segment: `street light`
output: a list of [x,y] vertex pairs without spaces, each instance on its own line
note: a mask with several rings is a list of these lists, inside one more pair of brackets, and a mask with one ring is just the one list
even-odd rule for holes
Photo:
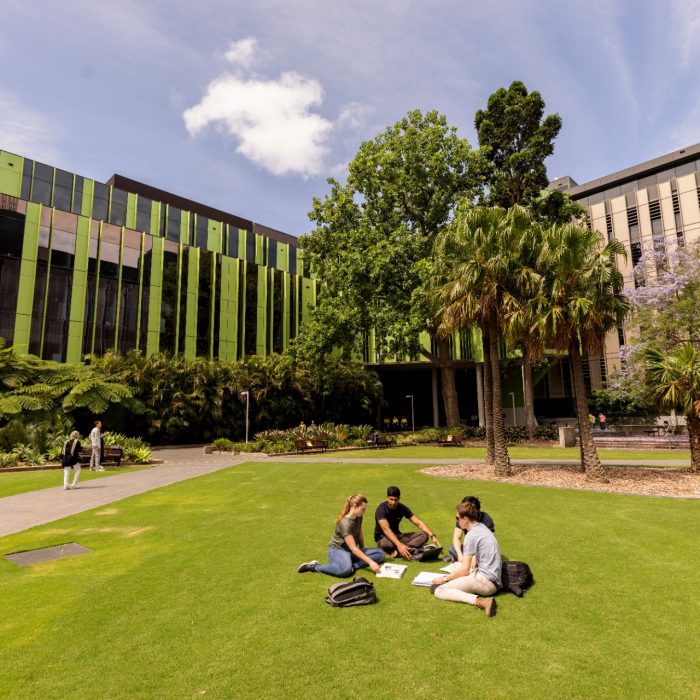
[[241,398],[245,397],[246,403],[245,426],[245,439],[246,445],[249,441],[249,391],[245,390],[240,393]]
[[516,413],[515,406],[515,401],[514,392],[509,392],[510,395],[512,400],[513,423],[512,424],[517,425]]
[[415,433],[414,411],[414,396],[412,395],[406,395],[406,398],[410,398],[411,402],[411,410],[412,422],[411,420],[412,426],[412,432]]

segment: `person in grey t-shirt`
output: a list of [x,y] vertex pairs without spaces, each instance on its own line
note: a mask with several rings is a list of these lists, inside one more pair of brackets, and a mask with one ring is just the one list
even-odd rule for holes
[[478,511],[473,503],[464,502],[457,505],[457,518],[460,526],[467,530],[463,546],[463,558],[458,569],[451,573],[436,579],[430,589],[439,599],[470,604],[480,608],[490,617],[495,614],[496,604],[495,600],[488,596],[493,596],[501,586],[501,556],[499,546],[494,534],[484,525],[478,522]]

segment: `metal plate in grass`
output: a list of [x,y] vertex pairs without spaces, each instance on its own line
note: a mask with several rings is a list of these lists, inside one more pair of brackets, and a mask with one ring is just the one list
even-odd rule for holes
[[79,555],[92,552],[90,550],[76,543],[66,543],[60,545],[13,553],[5,555],[6,559],[19,566],[28,566],[49,561],[57,560],[67,557]]

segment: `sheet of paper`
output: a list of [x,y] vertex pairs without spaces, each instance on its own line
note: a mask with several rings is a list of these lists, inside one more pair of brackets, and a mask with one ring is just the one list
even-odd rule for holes
[[451,573],[455,571],[461,567],[461,564],[458,562],[453,562],[449,564],[448,564],[440,569],[440,570],[444,572]]
[[425,586],[430,586],[435,579],[444,576],[440,573],[430,572],[420,572],[412,581],[412,585]]
[[395,564],[382,564],[379,573],[375,576],[380,577],[389,578],[393,578],[397,579],[402,577],[407,569],[407,565]]

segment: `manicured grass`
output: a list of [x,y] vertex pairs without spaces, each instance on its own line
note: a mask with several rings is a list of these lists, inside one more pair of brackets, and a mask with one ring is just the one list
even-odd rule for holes
[[[371,457],[382,458],[385,454],[388,459],[397,458],[409,458],[424,459],[481,458],[485,458],[485,447],[440,447],[432,445],[418,445],[401,447],[360,449],[343,452],[330,452],[329,456]],[[643,450],[598,448],[600,459],[609,460],[625,459],[642,460],[690,460],[690,450]],[[580,459],[579,448],[540,447],[514,446],[508,448],[511,459]],[[323,459],[324,454],[314,453],[315,458]]]
[[[457,697],[465,688],[489,698],[687,698],[697,692],[697,650],[689,641],[700,627],[696,585],[700,503],[431,478],[416,472],[417,465],[377,464],[341,465],[313,461],[302,463],[245,463],[0,540],[0,554],[75,540],[94,551],[90,554],[21,569],[0,558],[0,647],[3,651],[0,697],[45,698],[418,698]],[[503,554],[531,564],[537,583],[521,600],[507,593],[498,597],[498,616],[489,620],[475,608],[436,600],[425,590],[409,585],[415,572],[435,567],[411,563],[404,580],[376,580],[380,603],[366,608],[332,609],[322,599],[334,579],[316,574],[296,574],[296,565],[311,558],[323,559],[335,516],[344,497],[361,489],[371,501],[364,532],[370,541],[372,512],[392,482],[401,486],[405,501],[447,542],[453,526],[453,505],[467,493],[476,493],[494,519]]]
[[[63,485],[63,469],[52,469],[50,470],[15,472],[0,471],[0,498],[7,496]],[[150,468],[149,465],[128,467],[113,467],[107,465],[104,472],[92,472],[85,468],[81,469],[79,484],[83,482],[128,471],[138,471]]]

